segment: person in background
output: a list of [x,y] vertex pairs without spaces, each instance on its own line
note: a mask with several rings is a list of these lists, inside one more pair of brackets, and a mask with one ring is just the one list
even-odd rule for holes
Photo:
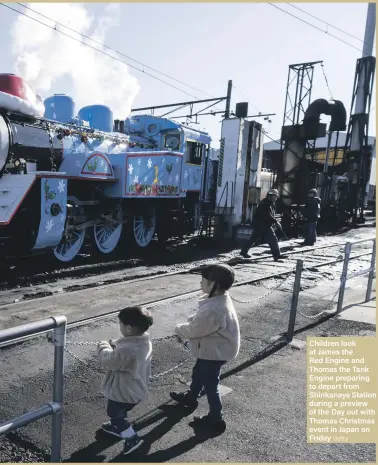
[[151,370],[152,345],[147,331],[153,323],[153,319],[150,313],[142,307],[125,307],[118,315],[122,337],[116,341],[103,341],[98,344],[97,352],[100,364],[108,369],[102,384],[102,390],[107,401],[107,413],[111,420],[102,425],[103,431],[125,440],[123,453],[128,454],[135,450],[143,443],[126,418],[128,412],[141,402],[145,401],[148,396],[148,387]]
[[312,246],[314,245],[317,239],[317,232],[316,234],[317,223],[320,217],[321,206],[321,199],[317,195],[317,189],[313,188],[309,190],[307,203],[303,209],[303,214],[305,217],[307,222],[305,235],[305,239],[303,245]]
[[249,249],[260,239],[261,239],[268,243],[273,257],[275,261],[284,258],[281,254],[277,238],[273,228],[274,225],[280,225],[275,218],[275,204],[279,196],[277,189],[270,189],[268,192],[266,197],[260,203],[257,208],[252,221],[253,232],[247,243],[242,249],[240,253],[244,258],[248,258],[252,257],[248,253]]

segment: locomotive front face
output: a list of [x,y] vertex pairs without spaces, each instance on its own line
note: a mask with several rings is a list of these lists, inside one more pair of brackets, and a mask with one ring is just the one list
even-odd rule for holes
[[3,170],[6,164],[8,158],[9,152],[10,141],[8,128],[5,120],[1,114],[0,115],[0,175]]

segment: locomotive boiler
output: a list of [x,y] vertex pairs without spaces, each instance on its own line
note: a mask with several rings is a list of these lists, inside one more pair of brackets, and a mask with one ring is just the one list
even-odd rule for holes
[[111,109],[102,105],[92,105],[80,109],[76,118],[73,101],[68,96],[56,95],[45,100],[41,115],[41,102],[29,92],[24,91],[24,83],[15,75],[0,75],[0,249],[2,257],[51,250],[59,261],[70,261],[81,251],[84,244],[91,243],[101,253],[112,253],[119,245],[127,249],[137,246],[143,248],[149,245],[156,233],[161,240],[194,232],[198,226],[201,209],[207,198],[205,175],[211,138],[206,133],[186,127],[169,120],[148,115],[141,115],[114,121]]

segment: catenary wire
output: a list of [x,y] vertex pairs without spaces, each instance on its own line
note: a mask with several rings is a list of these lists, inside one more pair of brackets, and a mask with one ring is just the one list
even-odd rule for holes
[[196,91],[200,92],[209,97],[213,98],[214,96],[207,93],[193,86],[162,72],[157,69],[147,65],[146,64],[131,57],[102,43],[59,22],[54,19],[35,10],[22,3],[18,2],[16,3],[26,9],[31,11],[36,14],[46,19],[55,23],[55,24],[65,28],[81,36],[86,39],[91,41],[109,50],[135,62],[141,65],[145,68],[147,68],[161,75],[179,83]]
[[319,31],[324,33],[331,37],[332,37],[341,42],[351,47],[360,52],[364,51],[359,48],[358,48],[351,44],[330,33],[311,23],[279,7],[275,4],[267,2],[269,3],[267,4],[289,15],[290,16],[295,18],[312,27],[318,30]]
[[363,43],[367,43],[365,41],[355,36],[344,30],[337,27],[330,23],[302,9],[297,6],[290,3],[287,4],[296,9],[317,20],[323,23],[332,28],[337,30],[349,36],[354,39],[359,41]]
[[234,85],[233,84],[233,88],[244,98],[248,100],[248,103],[252,104],[251,105],[258,113],[262,113],[256,106],[251,103],[253,102],[250,102],[247,96],[238,88]]
[[104,51],[90,45],[91,44],[84,43],[80,40],[62,31],[58,30],[54,27],[47,24],[22,12],[11,7],[1,2],[0,5],[5,7],[36,22],[75,41],[96,51],[106,56],[122,63],[142,73],[151,77],[156,80],[165,84],[193,98],[198,99],[198,97],[183,90],[153,75],[135,66],[109,54]]
[[[21,6],[55,23],[55,24],[65,28],[84,38],[93,42],[111,51],[127,58],[143,66],[164,76],[185,86],[202,93],[212,98],[216,98],[213,95],[170,76],[131,57],[110,47],[63,24],[58,22],[51,18],[19,2],[16,2]],[[108,54],[88,44],[84,43],[65,33],[56,29],[56,27],[52,27],[28,15],[6,5],[0,2],[0,5],[4,6],[20,14],[62,34],[78,42],[83,45],[87,46],[107,56],[123,63],[138,71],[155,79],[183,93],[196,99],[200,99],[198,97],[187,92],[153,75],[126,62]],[[222,111],[219,107],[215,107],[216,110]]]
[[326,85],[328,89],[331,99],[331,100],[335,100],[333,98],[333,95],[330,88],[327,77],[325,71],[324,65],[325,64],[321,63],[322,70]]
[[[214,98],[214,96],[193,86],[166,74],[162,72],[155,68],[149,66],[144,63],[133,58],[100,42],[61,23],[52,18],[37,11],[18,1],[17,4],[30,11],[46,19],[55,23],[55,24],[65,28],[70,31],[81,36],[86,39],[91,41],[109,50],[135,62],[145,67],[185,86],[202,93],[207,96]],[[248,98],[240,90],[233,85],[233,88],[239,92],[244,98]],[[250,102],[249,102],[254,109],[260,113],[262,112],[255,106]],[[143,73],[145,71],[139,70]],[[27,16],[31,19],[34,18]],[[22,14],[21,12],[18,13]]]

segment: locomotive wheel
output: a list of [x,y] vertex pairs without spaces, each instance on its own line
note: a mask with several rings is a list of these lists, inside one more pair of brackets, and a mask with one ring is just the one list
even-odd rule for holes
[[154,212],[152,213],[138,216],[134,216],[132,224],[133,236],[136,243],[139,247],[144,248],[148,246],[152,240],[155,234],[156,228],[156,213]]
[[118,213],[114,218],[110,218],[106,219],[101,223],[93,227],[93,231],[94,241],[96,245],[99,252],[106,254],[113,252],[117,246],[120,240],[122,234],[123,226],[122,219]]
[[[63,262],[68,262],[74,259],[79,252],[83,244],[85,237],[86,230],[84,229],[79,230],[74,228],[69,235],[64,234],[62,240],[54,250],[54,254],[57,259]],[[73,203],[78,199],[72,196],[67,198],[67,203]],[[82,207],[78,207],[78,212],[80,215],[84,215],[84,211]]]

